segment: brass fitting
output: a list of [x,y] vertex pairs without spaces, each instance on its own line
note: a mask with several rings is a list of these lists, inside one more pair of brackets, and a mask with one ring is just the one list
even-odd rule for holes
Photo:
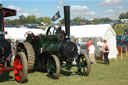
[[2,4],[0,2],[0,9],[2,9]]

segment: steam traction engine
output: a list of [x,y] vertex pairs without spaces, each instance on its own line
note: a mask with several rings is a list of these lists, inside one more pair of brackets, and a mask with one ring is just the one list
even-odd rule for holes
[[[54,78],[59,78],[60,70],[61,72],[61,67],[65,67],[67,69],[71,69],[72,66],[77,66],[78,73],[82,74],[87,75],[90,73],[91,66],[90,65],[90,61],[87,55],[82,54],[78,54],[77,51],[77,47],[75,43],[71,41],[70,40],[70,7],[68,6],[64,6],[65,22],[65,31],[63,31],[61,27],[52,27],[52,26],[47,29],[46,35],[42,35],[35,36],[33,33],[29,32],[25,42],[21,43],[18,44],[17,48],[17,52],[24,52],[27,58],[28,62],[28,71],[30,72],[35,68],[39,67],[42,68],[42,67],[47,68],[48,74],[49,77]],[[73,62],[74,58],[76,58],[76,65],[72,65],[72,60]]]
[[9,42],[5,39],[5,34],[8,32],[4,32],[4,17],[7,17],[16,15],[16,11],[11,9],[5,8],[2,7],[2,4],[0,4],[0,75],[2,75],[3,71],[6,70],[12,70],[12,69],[14,70],[14,74],[16,81],[20,82],[24,82],[26,79],[28,71],[27,60],[25,54],[22,52],[18,52],[15,57],[14,62],[14,66],[12,67],[7,67],[5,63],[6,63],[8,58],[12,56],[10,56],[11,52],[11,46]]

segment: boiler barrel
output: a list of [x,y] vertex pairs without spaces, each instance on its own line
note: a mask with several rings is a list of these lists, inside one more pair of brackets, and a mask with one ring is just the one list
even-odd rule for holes
[[60,43],[44,43],[43,45],[43,49],[42,50],[46,52],[47,50],[47,52],[51,52],[60,53],[62,57],[63,56],[69,58],[73,58],[77,56],[77,48],[76,44],[70,41],[66,42],[63,42],[59,44]]

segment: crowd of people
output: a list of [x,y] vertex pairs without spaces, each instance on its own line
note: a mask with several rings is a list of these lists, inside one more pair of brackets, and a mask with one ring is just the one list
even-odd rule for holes
[[[109,46],[107,42],[108,41],[104,39],[103,41],[103,38],[102,38],[97,42],[97,46],[100,53],[100,56],[99,56],[101,59],[102,60],[106,63],[104,64],[109,64],[108,53],[109,55],[110,50]],[[96,64],[95,54],[96,52],[96,48],[94,44],[90,38],[86,44],[87,49],[87,53],[90,59],[90,61],[92,64]],[[77,46],[78,50],[78,53],[80,53],[80,43],[76,40],[75,42]]]

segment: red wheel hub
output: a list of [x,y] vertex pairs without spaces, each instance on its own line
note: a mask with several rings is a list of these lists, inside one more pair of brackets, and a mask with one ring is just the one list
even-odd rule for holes
[[19,55],[16,55],[15,59],[14,60],[14,71],[15,79],[18,81],[20,81],[22,77],[22,69],[23,71],[21,59]]
[[21,64],[20,64],[16,67],[18,71],[22,71],[23,69]]
[[3,64],[0,64],[0,75],[2,75],[4,68]]

